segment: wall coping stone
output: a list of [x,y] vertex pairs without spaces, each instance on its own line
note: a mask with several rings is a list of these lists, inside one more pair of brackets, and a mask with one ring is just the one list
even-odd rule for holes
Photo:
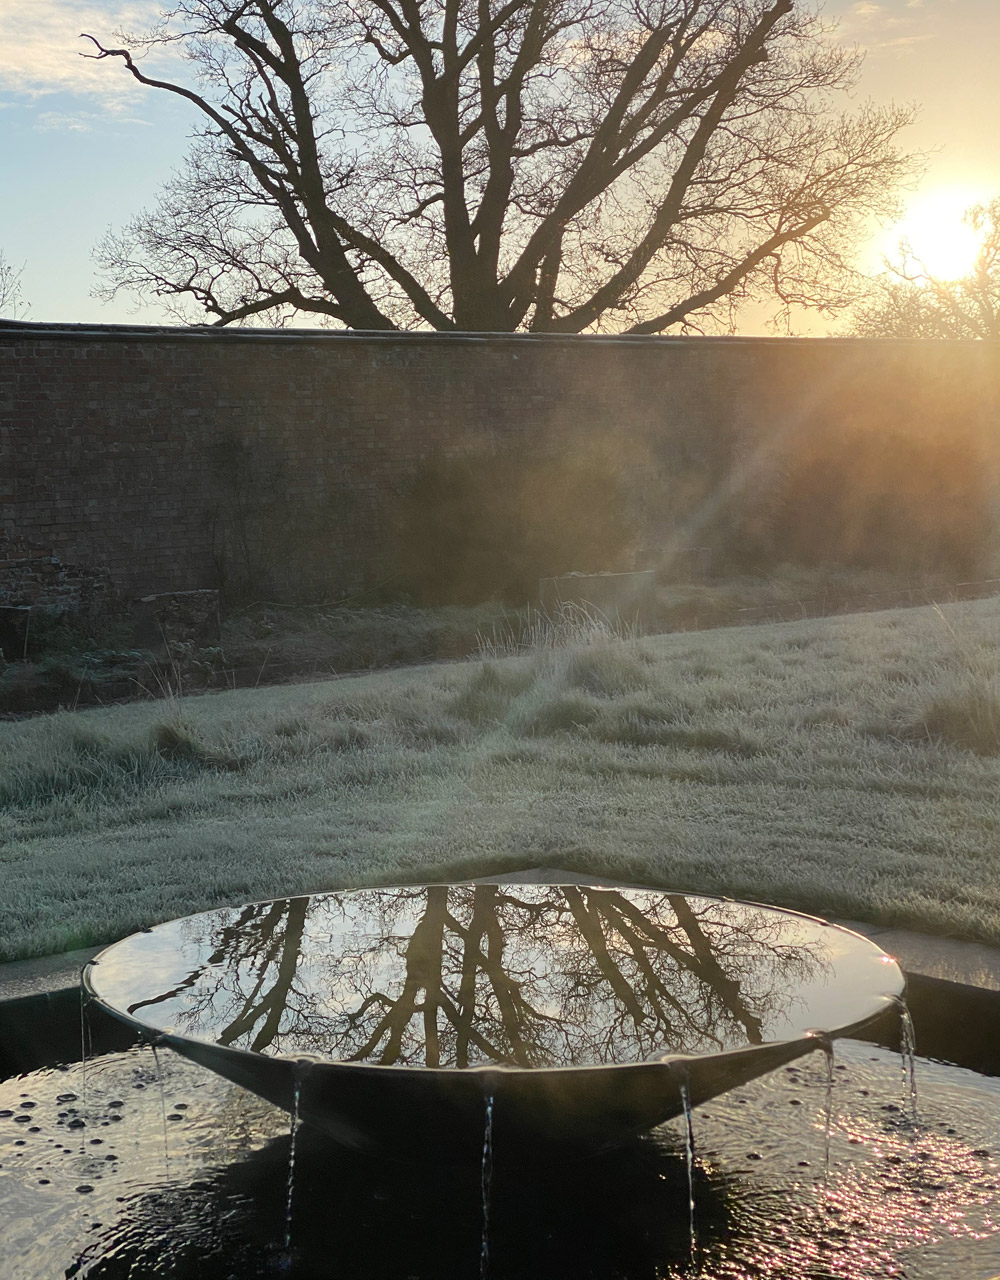
[[563,345],[716,346],[793,346],[877,348],[925,347],[964,347],[985,352],[1000,349],[1000,340],[891,338],[875,339],[844,336],[809,337],[758,335],[679,335],[583,334],[389,330],[337,330],[307,327],[286,329],[252,328],[224,328],[216,326],[155,326],[1,320],[0,342],[35,338],[60,341],[245,342],[295,343],[380,342],[405,345],[447,344],[559,346]]

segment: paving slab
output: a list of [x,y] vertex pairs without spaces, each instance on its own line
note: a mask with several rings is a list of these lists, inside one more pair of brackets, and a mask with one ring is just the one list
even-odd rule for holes
[[842,925],[869,938],[895,959],[904,971],[1000,992],[1000,950],[983,944],[850,920],[832,919],[832,923]]
[[0,964],[0,1003],[7,1000],[42,994],[78,986],[82,967],[102,948],[93,947],[65,953]]

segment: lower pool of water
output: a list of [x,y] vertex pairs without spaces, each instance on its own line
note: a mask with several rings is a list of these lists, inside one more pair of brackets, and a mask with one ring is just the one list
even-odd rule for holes
[[337,1277],[353,1280],[475,1280],[486,1256],[492,1280],[661,1280],[697,1276],[709,1280],[823,1280],[904,1277],[908,1280],[985,1280],[1000,1270],[1000,1080],[918,1059],[919,1116],[915,1126],[909,1117],[909,1086],[897,1055],[856,1041],[837,1043],[828,1162],[825,1147],[826,1064],[820,1053],[705,1105],[694,1113],[695,1247],[690,1237],[684,1120],[611,1150],[592,1153],[539,1147],[493,1150],[488,1215],[483,1213],[481,1171],[449,1163],[448,1135],[419,1162],[369,1161],[299,1130],[290,1228],[287,1220],[289,1116],[179,1058],[161,1055],[162,1083],[150,1049],[137,1049],[60,1069],[39,1071],[0,1083],[0,1276],[12,1280],[64,1277],[194,1280]]

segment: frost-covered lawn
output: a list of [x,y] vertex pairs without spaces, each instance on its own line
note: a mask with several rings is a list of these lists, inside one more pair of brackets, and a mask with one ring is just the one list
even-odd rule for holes
[[53,716],[0,726],[0,959],[40,954],[111,940],[144,925],[210,906],[324,888],[460,876],[544,864],[684,889],[733,894],[825,913],[892,922],[1000,943],[1000,600],[623,642],[598,636],[583,644],[513,657]]

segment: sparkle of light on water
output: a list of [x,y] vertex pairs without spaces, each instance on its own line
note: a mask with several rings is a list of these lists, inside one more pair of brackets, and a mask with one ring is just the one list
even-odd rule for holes
[[[33,1280],[66,1272],[83,1277],[170,1276],[174,1280],[314,1274],[316,1257],[339,1257],[346,1274],[468,1280],[482,1252],[482,1178],[475,1168],[438,1181],[427,1173],[433,1152],[411,1165],[367,1167],[345,1152],[302,1145],[296,1157],[294,1258],[286,1253],[289,1127],[287,1114],[179,1059],[162,1058],[171,1167],[163,1172],[161,1112],[152,1055],[139,1050],[90,1061],[84,1117],[81,1067],[39,1072],[0,1084],[0,1272],[6,1280]],[[921,1124],[910,1124],[908,1088],[900,1089],[899,1056],[853,1041],[838,1045],[828,1184],[824,1192],[825,1062],[819,1053],[701,1107],[694,1114],[699,1232],[698,1275],[705,1280],[884,1277],[930,1280],[1000,1272],[1000,1171],[997,1160],[1000,1081],[920,1061]],[[490,1280],[532,1272],[561,1280],[584,1275],[599,1280],[683,1276],[688,1268],[689,1231],[684,1122],[680,1119],[625,1150],[546,1166],[544,1151],[493,1153],[498,1175],[490,1207]]]

